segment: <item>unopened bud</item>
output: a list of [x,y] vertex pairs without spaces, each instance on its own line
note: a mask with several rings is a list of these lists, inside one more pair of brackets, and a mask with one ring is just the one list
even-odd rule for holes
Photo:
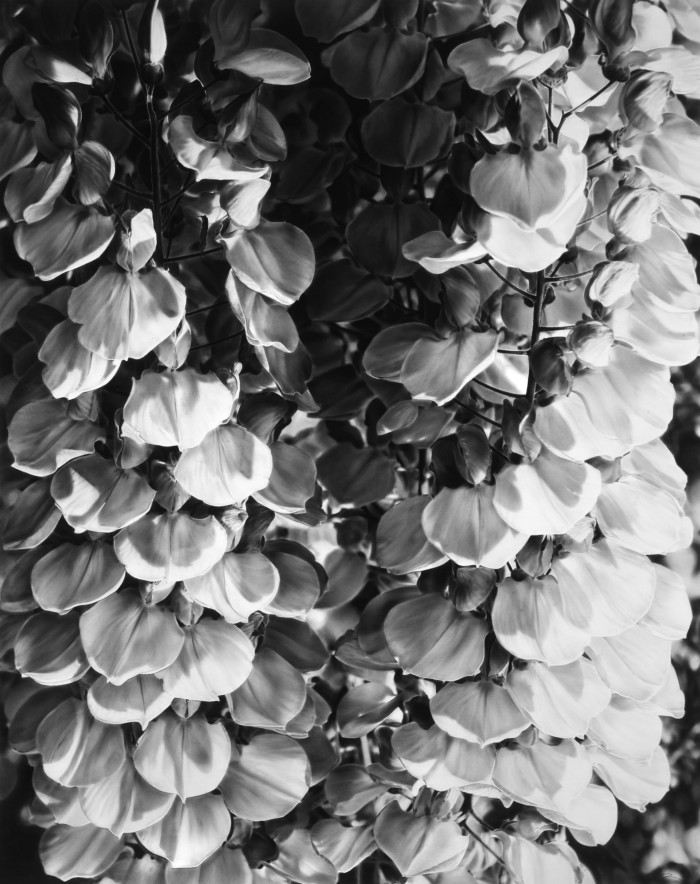
[[614,335],[611,328],[604,323],[594,320],[578,322],[569,333],[567,344],[581,363],[588,367],[604,367],[609,363],[610,351],[614,342]]
[[518,31],[529,47],[534,49],[543,50],[546,39],[551,32],[558,28],[562,17],[559,0],[526,0],[518,16],[517,25]]
[[530,366],[534,377],[540,387],[550,394],[557,394],[568,395],[572,389],[573,379],[571,368],[566,358],[562,340],[553,338],[540,340],[532,349],[530,353]]
[[80,14],[79,25],[79,44],[81,55],[91,66],[95,76],[100,79],[104,79],[110,57],[115,47],[114,31],[110,20],[103,6],[91,0],[83,8]]
[[659,210],[659,192],[650,188],[635,188],[624,185],[620,187],[614,192],[607,210],[607,226],[611,233],[622,243],[642,243],[651,237],[654,221]]
[[513,140],[524,148],[528,148],[537,143],[542,136],[546,123],[546,112],[543,100],[537,89],[530,82],[522,81],[518,88],[506,105],[505,114],[505,122]]
[[621,89],[620,104],[620,113],[627,125],[638,132],[649,133],[658,128],[662,121],[664,111],[671,93],[673,78],[668,72],[642,70],[634,73]]
[[632,23],[632,15],[634,0],[593,0],[589,8],[588,15],[599,38],[605,45],[608,57],[608,62],[612,62],[620,54],[632,48],[636,39],[636,33]]
[[138,41],[143,60],[142,75],[145,83],[150,86],[155,85],[163,79],[163,61],[167,47],[167,38],[163,16],[159,8],[159,0],[148,0],[140,21],[138,33]]
[[639,267],[636,263],[622,260],[602,263],[596,266],[593,274],[586,288],[585,299],[589,307],[599,304],[604,308],[610,308],[629,298],[633,287],[639,278]]

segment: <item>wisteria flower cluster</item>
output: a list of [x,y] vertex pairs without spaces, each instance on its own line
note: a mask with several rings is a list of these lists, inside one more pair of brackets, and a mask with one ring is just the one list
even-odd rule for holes
[[114,884],[388,884],[594,884],[575,848],[605,844],[615,831],[619,802],[641,811],[669,788],[670,765],[660,742],[663,716],[682,717],[684,700],[669,655],[691,622],[686,586],[661,560],[692,542],[682,474],[662,440],[675,403],[669,370],[697,357],[700,289],[685,239],[700,232],[700,8],[683,0],[9,0],[0,9],[0,69],[2,514],[0,648],[6,733],[0,775],[7,778],[24,757],[33,768],[29,821],[43,828],[40,857],[49,876]]

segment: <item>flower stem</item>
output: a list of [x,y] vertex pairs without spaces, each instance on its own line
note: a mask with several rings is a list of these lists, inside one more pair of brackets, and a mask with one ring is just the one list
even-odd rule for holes
[[508,278],[499,272],[493,265],[490,259],[487,258],[484,263],[493,273],[507,285],[516,292],[526,298],[529,304],[533,304],[533,298],[532,293],[525,290],[511,282]]
[[[535,298],[534,302],[532,332],[531,336],[530,349],[534,348],[542,331],[541,316],[546,288],[544,271],[538,271],[536,278]],[[531,366],[530,368],[526,395],[531,406],[535,397],[537,384]]]
[[222,251],[222,246],[217,246],[188,254],[176,255],[168,258],[163,261],[164,266],[182,261],[194,259],[206,256],[215,253]]
[[162,210],[159,147],[160,149],[159,138],[160,126],[153,102],[153,87],[148,86],[146,93],[146,101],[150,127],[150,142],[151,184],[154,222],[154,227],[157,239],[156,252],[156,258],[158,262],[162,261],[163,255],[162,230]]

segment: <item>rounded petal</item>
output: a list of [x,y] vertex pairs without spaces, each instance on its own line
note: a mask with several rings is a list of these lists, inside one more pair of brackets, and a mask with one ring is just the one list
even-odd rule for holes
[[541,579],[527,579],[520,581],[507,577],[498,588],[492,611],[492,625],[499,642],[515,656],[525,660],[537,660],[556,666],[570,663],[580,657],[589,639],[588,635],[570,622],[565,614],[561,588],[553,576],[547,576]]
[[660,746],[656,748],[650,761],[642,762],[618,758],[597,746],[588,746],[588,753],[595,772],[619,800],[636,810],[643,812],[648,804],[660,801],[668,790],[670,783],[670,769],[666,754]]
[[443,563],[447,558],[427,538],[420,520],[430,500],[426,494],[401,500],[383,514],[377,527],[376,550],[377,560],[380,566],[396,574],[405,574],[430,568]]
[[246,622],[254,611],[266,608],[275,597],[280,585],[280,573],[269,559],[256,549],[241,553],[229,553],[223,556],[211,570],[200,576],[186,579],[185,587],[189,595],[198,603],[214,610],[230,623]]
[[45,774],[65,786],[86,786],[96,783],[117,772],[126,760],[124,737],[120,728],[101,723],[92,717],[86,704],[72,698],[63,702],[46,716],[37,730],[37,750],[42,755]]
[[114,548],[117,556],[131,576],[151,582],[163,581],[167,583],[198,576],[207,572],[220,560],[226,551],[227,535],[222,525],[211,515],[201,519],[196,519],[183,512],[150,514],[120,531],[115,537]]
[[108,724],[120,725],[135,722],[145,729],[148,724],[170,706],[173,698],[164,691],[161,680],[152,675],[137,675],[118,685],[108,682],[105,676],[101,676],[91,685],[86,698],[88,707],[94,718]]
[[231,819],[221,796],[211,794],[192,798],[183,803],[176,800],[169,811],[163,819],[138,833],[138,838],[147,850],[164,857],[176,868],[189,868],[200,865],[220,848],[228,836],[231,824]]
[[231,754],[231,745],[228,735],[221,722],[211,724],[200,714],[185,719],[168,710],[149,725],[134,750],[133,761],[135,768],[143,778],[155,788],[165,793],[175,794],[183,801],[189,798],[210,792],[218,787],[227,770]]
[[254,649],[250,640],[238,627],[220,620],[202,619],[192,626],[184,628],[185,640],[179,655],[173,663],[158,673],[168,694],[186,700],[212,701],[239,688],[250,674],[253,663]]
[[77,531],[92,531],[108,533],[121,529],[144,516],[150,509],[156,493],[148,484],[145,478],[134,470],[123,470],[95,453],[74,460],[60,469],[53,478],[51,485],[51,493],[65,520]]
[[422,522],[428,540],[436,547],[461,566],[478,565],[493,568],[502,567],[515,556],[525,543],[530,532],[520,533],[501,518],[494,505],[495,486],[481,484],[473,487],[443,488],[426,507],[423,513]]
[[233,750],[228,772],[221,785],[221,789],[228,808],[237,816],[254,821],[274,819],[284,816],[300,803],[308,789],[310,771],[308,760],[299,743],[287,736],[275,734],[260,734],[252,737],[248,744]]
[[385,634],[390,651],[406,671],[424,677],[447,681],[452,681],[476,674],[481,666],[484,656],[484,641],[488,630],[485,621],[470,614],[460,614],[451,602],[436,594],[428,594],[399,604],[390,611],[385,622]]
[[142,273],[125,271],[119,267],[102,267],[85,283],[73,289],[68,302],[68,314],[71,320],[80,326],[78,337],[83,346],[107,360],[141,359],[174,331],[184,316],[186,293],[183,285],[164,269],[154,268]]
[[144,441],[155,445],[176,446],[182,450],[198,446],[207,434],[229,418],[234,404],[233,396],[215,373],[201,374],[191,367],[176,371],[167,371],[160,373],[146,370],[134,384],[123,410],[125,423]]
[[67,615],[60,617],[56,614],[41,612],[30,617],[21,628],[15,642],[14,651],[16,669],[25,677],[29,677],[40,684],[49,685],[60,685],[69,684],[79,680],[89,670],[89,664],[84,651],[78,628],[78,621],[76,615]]
[[118,857],[123,845],[122,840],[106,830],[93,825],[74,827],[67,825],[55,825],[44,832],[39,847],[39,854],[46,873],[63,881],[69,881],[77,877],[84,878],[94,878],[100,876],[110,868]]
[[184,633],[178,625],[174,614],[156,605],[147,605],[136,592],[123,591],[98,602],[80,617],[80,636],[90,663],[94,669],[106,676],[110,683],[121,685],[134,676],[156,672],[171,664],[178,656],[184,644]]
[[506,677],[505,686],[515,702],[532,724],[545,734],[558,738],[570,738],[583,736],[587,730],[591,719],[602,711],[610,701],[611,692],[601,679],[592,663],[583,657],[561,666],[549,666],[540,662],[532,662],[523,668],[513,668]]
[[396,729],[392,736],[392,748],[408,771],[415,777],[424,781],[428,787],[440,791],[445,791],[454,787],[461,788],[488,780],[494,768],[495,753],[492,747],[483,748],[465,740],[450,736],[435,725],[424,731],[415,721]]
[[106,359],[83,346],[79,339],[79,327],[69,320],[64,320],[52,329],[47,336],[39,351],[39,359],[47,364],[42,373],[42,379],[55,398],[75,399],[84,392],[95,390],[105,385],[118,371],[120,362]]
[[431,713],[437,725],[450,736],[478,743],[481,747],[518,736],[529,726],[529,721],[515,704],[506,688],[488,680],[446,685],[430,701]]
[[653,635],[641,626],[637,625],[616,636],[592,639],[588,648],[588,653],[602,678],[614,692],[633,700],[642,701],[651,699],[660,689],[666,680],[670,662],[671,641]]
[[265,488],[273,472],[273,458],[270,449],[248,430],[236,424],[227,424],[211,430],[197,446],[183,452],[175,468],[174,476],[189,494],[215,507],[242,501],[251,494]]
[[534,462],[507,466],[497,475],[493,503],[495,509],[502,519],[517,531],[529,534],[562,534],[572,528],[575,523],[592,509],[601,490],[601,477],[599,472],[589,465],[576,463],[560,458],[543,448]]
[[43,556],[33,567],[31,576],[33,596],[44,610],[64,614],[76,607],[93,603],[115,592],[124,580],[125,570],[114,554],[112,547],[99,541],[77,545],[65,543]]
[[402,810],[397,802],[393,801],[384,808],[378,816],[374,828],[375,839],[380,849],[390,857],[402,875],[407,877],[456,868],[460,864],[469,843],[468,838],[454,821],[440,820],[427,816],[417,816]]

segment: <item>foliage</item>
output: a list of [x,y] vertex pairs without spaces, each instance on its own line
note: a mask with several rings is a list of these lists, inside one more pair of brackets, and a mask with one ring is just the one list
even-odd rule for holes
[[[0,780],[7,793],[23,756],[33,768],[29,820],[44,829],[39,852],[48,875],[118,884],[334,884],[339,880],[433,884],[578,884],[615,879],[596,847],[629,832],[629,814],[663,799],[675,760],[695,764],[671,650],[691,625],[689,597],[678,573],[695,532],[686,511],[685,476],[662,441],[675,407],[671,369],[697,358],[700,291],[686,238],[699,234],[700,13],[684,0],[575,0],[262,0],[14,0],[1,6],[0,173],[3,191],[0,332],[3,432],[0,651],[5,719]],[[639,849],[643,873],[698,861],[691,837],[681,858]],[[689,825],[671,795],[652,819]],[[680,655],[684,687],[697,664],[691,638]]]

